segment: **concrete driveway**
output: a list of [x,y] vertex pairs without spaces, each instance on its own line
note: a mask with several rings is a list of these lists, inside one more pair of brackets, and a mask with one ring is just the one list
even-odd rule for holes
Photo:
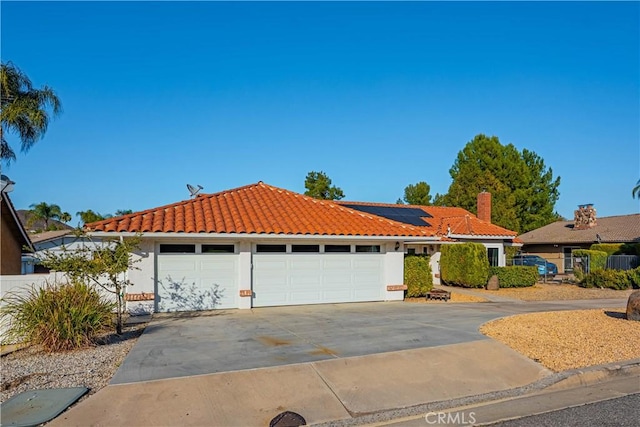
[[[216,311],[182,314],[157,314],[152,320],[113,378],[110,384],[118,384],[277,366],[455,344],[488,339],[477,331],[481,324],[496,318],[526,312],[583,308],[583,302],[541,303],[506,302],[465,304],[426,304],[397,302],[321,305]],[[591,301],[595,305],[603,302]]]

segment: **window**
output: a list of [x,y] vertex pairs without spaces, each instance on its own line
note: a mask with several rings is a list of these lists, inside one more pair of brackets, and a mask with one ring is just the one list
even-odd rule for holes
[[293,245],[292,246],[292,252],[297,253],[307,253],[311,252],[311,253],[320,251],[320,246],[318,245],[305,245],[295,244]]
[[286,252],[286,245],[284,244],[258,244],[256,248],[257,253],[258,252],[269,253],[282,253]]
[[497,248],[487,248],[487,253],[489,261],[489,265],[493,267],[499,266],[498,265],[498,261],[499,249]]
[[337,253],[335,252],[347,253],[351,251],[351,249],[350,245],[324,245],[325,253]]
[[160,244],[160,253],[195,253],[195,244]]
[[202,253],[235,253],[235,248],[233,244],[202,244]]
[[416,253],[416,249],[414,248],[408,248],[407,250],[407,254],[410,255],[415,255]]
[[378,245],[356,245],[356,252],[359,253],[379,253],[380,251],[380,246]]

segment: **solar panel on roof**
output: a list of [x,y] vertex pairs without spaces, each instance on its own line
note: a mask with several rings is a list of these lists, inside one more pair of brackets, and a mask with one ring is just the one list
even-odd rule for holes
[[432,217],[431,215],[419,208],[407,208],[387,206],[354,205],[343,204],[345,207],[386,218],[392,220],[415,226],[429,226],[431,225],[422,218],[428,217],[426,218]]

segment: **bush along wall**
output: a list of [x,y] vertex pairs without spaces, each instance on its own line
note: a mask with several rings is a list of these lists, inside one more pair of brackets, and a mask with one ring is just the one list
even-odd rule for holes
[[441,279],[445,284],[458,286],[479,288],[485,286],[488,279],[489,269],[489,265],[486,248],[481,243],[475,243],[470,242],[461,244],[443,245],[441,249],[440,268]]
[[572,254],[576,257],[589,257],[589,271],[592,272],[605,269],[608,256],[607,252],[592,250],[574,250]]
[[429,264],[429,258],[422,256],[406,256],[404,262],[404,284],[408,286],[405,292],[405,297],[424,297],[433,287],[433,281],[431,268]]
[[606,288],[618,290],[622,290],[640,287],[640,267],[635,269],[626,271],[620,270],[597,270],[586,274],[579,284],[579,286],[587,288]]
[[593,251],[599,251],[606,252],[608,256],[609,255],[618,255],[622,254],[621,249],[623,245],[621,244],[592,244],[590,248],[589,249]]
[[521,287],[529,287],[534,285],[538,279],[538,269],[534,266],[508,266],[506,267],[490,267],[489,273],[489,277],[496,275],[498,278],[500,288]]

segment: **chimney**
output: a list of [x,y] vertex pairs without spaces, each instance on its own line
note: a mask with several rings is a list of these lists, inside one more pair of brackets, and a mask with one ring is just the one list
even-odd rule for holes
[[489,223],[491,223],[491,193],[484,191],[479,193],[477,197],[477,216],[479,219]]
[[574,213],[574,226],[573,230],[581,230],[588,229],[596,225],[596,210],[593,206],[593,204],[582,204],[584,205],[579,205],[578,209]]

